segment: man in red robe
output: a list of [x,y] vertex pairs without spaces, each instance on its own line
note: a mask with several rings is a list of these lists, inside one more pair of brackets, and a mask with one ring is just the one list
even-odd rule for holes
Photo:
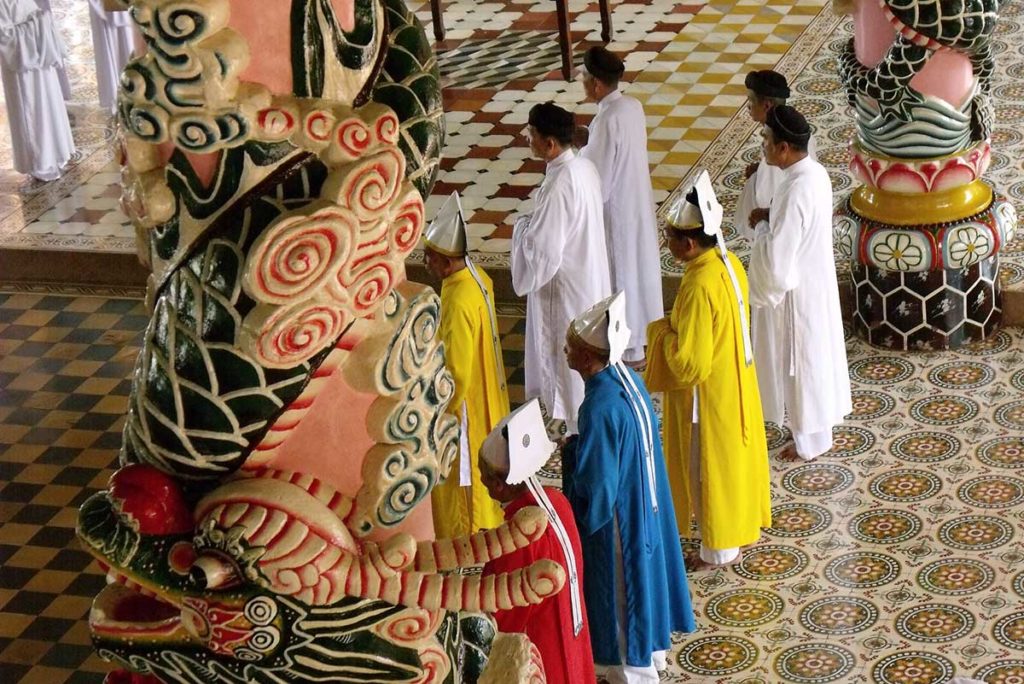
[[[502,505],[506,521],[524,506],[540,506],[548,513],[549,525],[541,538],[526,547],[493,560],[485,565],[483,575],[510,572],[542,559],[551,559],[566,569],[569,579],[561,591],[537,605],[497,612],[495,616],[500,632],[524,632],[540,651],[548,684],[590,684],[596,680],[586,613],[582,598],[583,565],[580,540],[569,502],[557,489],[541,486],[533,475],[547,461],[555,446],[548,440],[538,401],[534,399],[515,411],[498,424],[479,449],[481,478],[491,497]],[[564,551],[566,544],[570,547],[571,555]],[[573,562],[566,562],[569,554]]]

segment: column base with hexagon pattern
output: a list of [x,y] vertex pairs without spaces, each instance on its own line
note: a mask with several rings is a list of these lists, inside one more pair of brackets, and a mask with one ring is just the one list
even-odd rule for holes
[[850,0],[833,4],[836,9],[853,15],[854,35],[839,58],[839,72],[856,117],[857,135],[851,146],[850,172],[862,183],[836,213],[839,247],[849,258],[855,293],[854,330],[873,344],[892,349],[949,349],[990,336],[1000,322],[1002,310],[998,272],[1000,247],[1013,238],[1017,219],[1013,206],[982,179],[990,163],[992,122],[991,83],[994,65],[991,41],[999,16],[999,3],[976,3],[965,0],[912,0],[905,2]]

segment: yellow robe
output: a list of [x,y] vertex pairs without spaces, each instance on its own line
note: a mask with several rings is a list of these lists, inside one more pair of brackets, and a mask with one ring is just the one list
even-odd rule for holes
[[[444,482],[436,486],[431,494],[435,531],[437,538],[451,538],[498,526],[505,519],[498,503],[491,498],[481,480],[477,458],[480,446],[493,427],[508,414],[510,409],[503,364],[500,358],[500,344],[492,339],[491,311],[469,269],[465,268],[444,279],[441,290],[440,332],[445,348],[446,365],[454,380],[454,394],[447,410],[461,421],[464,407],[466,421],[463,425],[468,439],[469,465],[472,485],[464,487],[460,485],[460,475],[464,469],[461,450]],[[477,266],[477,271],[493,302],[493,287],[491,279]]]
[[[696,513],[690,492],[690,451],[693,414],[693,387],[698,388],[701,500],[699,523],[703,544],[710,549],[727,549],[753,543],[760,537],[760,528],[771,526],[770,481],[766,439],[755,368],[745,365],[738,303],[728,273],[716,249],[712,249],[687,264],[670,316],[649,324],[646,381],[650,392],[664,392],[664,450],[680,534],[687,536]],[[747,276],[738,258],[728,253],[745,299],[749,302]]]

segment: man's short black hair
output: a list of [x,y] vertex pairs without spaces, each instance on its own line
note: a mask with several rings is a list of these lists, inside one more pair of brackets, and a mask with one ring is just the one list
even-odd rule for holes
[[573,114],[551,102],[536,104],[530,111],[528,121],[529,125],[534,127],[542,136],[552,138],[558,141],[561,146],[567,147],[572,144],[575,122]]
[[584,55],[584,66],[589,74],[609,87],[616,87],[625,71],[624,64],[620,58],[603,46],[596,46],[588,49]]

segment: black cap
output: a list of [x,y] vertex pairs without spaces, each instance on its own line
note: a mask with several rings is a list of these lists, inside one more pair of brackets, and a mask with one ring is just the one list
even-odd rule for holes
[[771,70],[761,70],[749,72],[745,78],[745,87],[759,96],[782,99],[786,99],[791,95],[787,80],[783,75]]
[[585,53],[583,60],[585,68],[591,75],[605,83],[616,83],[622,76],[625,70],[624,63],[619,57],[602,46],[590,47]]
[[810,128],[804,116],[791,106],[781,105],[771,108],[768,112],[766,118],[766,124],[772,131],[776,142],[788,142],[805,148],[809,141],[811,133]]

